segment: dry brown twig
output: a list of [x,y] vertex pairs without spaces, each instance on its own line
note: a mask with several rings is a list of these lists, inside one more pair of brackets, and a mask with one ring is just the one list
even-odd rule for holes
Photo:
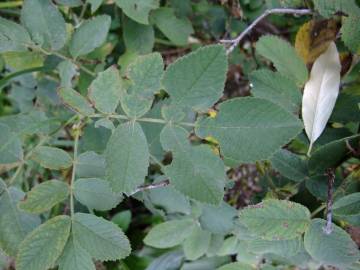
[[222,43],[227,44],[231,44],[231,45],[227,50],[227,54],[229,55],[239,44],[244,37],[261,21],[268,16],[272,14],[282,14],[303,15],[309,15],[313,13],[313,11],[309,9],[302,9],[280,8],[275,8],[273,9],[268,9],[257,18],[242,32],[234,39],[223,39],[219,41]]

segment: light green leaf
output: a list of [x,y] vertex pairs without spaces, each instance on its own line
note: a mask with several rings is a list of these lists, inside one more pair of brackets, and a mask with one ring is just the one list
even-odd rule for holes
[[333,205],[333,213],[335,218],[346,221],[347,222],[354,226],[360,226],[360,192],[356,192],[341,198],[335,201]]
[[196,260],[205,254],[209,246],[211,237],[211,233],[207,231],[201,229],[200,227],[196,226],[190,234],[186,239],[183,244],[184,253],[186,258],[189,260]]
[[300,91],[296,85],[293,81],[281,75],[280,73],[271,71],[266,69],[261,69],[255,71],[250,74],[250,80],[253,85],[251,91],[255,97],[260,98],[266,99],[282,107],[288,111],[292,113],[298,113],[300,106],[302,97]]
[[19,137],[14,133],[10,130],[9,126],[4,124],[0,123],[0,131],[1,129],[0,136],[0,164],[5,164],[18,162],[22,160],[23,158],[23,154],[22,143]]
[[87,251],[83,249],[77,241],[75,241],[74,237],[71,235],[68,240],[63,253],[59,259],[59,270],[95,270],[95,266],[90,255]]
[[63,87],[68,88],[72,88],[72,78],[78,74],[77,69],[78,69],[76,65],[72,62],[69,60],[65,60],[61,62],[60,62],[58,66],[57,67],[59,74],[60,80],[61,78],[60,86]]
[[123,231],[127,231],[132,220],[132,214],[130,210],[126,210],[119,212],[112,217],[111,221],[119,226]]
[[171,185],[168,185],[163,187],[150,190],[147,191],[147,195],[152,203],[157,207],[164,209],[168,213],[176,213],[191,214],[191,206],[189,200],[183,194],[178,191]]
[[190,21],[186,17],[178,18],[176,16],[173,9],[167,7],[163,7],[158,9],[151,14],[151,18],[154,23],[160,30],[170,41],[176,45],[183,46],[188,44],[188,39],[190,35],[194,33],[194,30]]
[[69,49],[71,55],[75,58],[79,56],[87,54],[91,52],[95,49],[101,46],[106,40],[107,35],[109,31],[111,22],[111,17],[107,15],[100,15],[93,18],[82,23],[78,29],[75,32],[70,42]]
[[120,99],[123,94],[123,84],[118,70],[113,66],[112,66],[104,71],[99,73],[96,78],[91,84],[88,92],[89,98],[94,105],[96,109],[103,113],[108,114],[114,113],[119,103]]
[[64,104],[74,111],[83,115],[88,116],[94,113],[94,110],[88,100],[79,93],[71,88],[65,87],[61,87],[56,91],[58,91],[58,95]]
[[219,256],[223,256],[236,254],[237,252],[237,250],[238,240],[236,236],[231,236],[227,238],[226,238],[219,250],[218,250],[216,254]]
[[287,143],[299,133],[302,129],[302,123],[294,116],[280,107],[266,100],[254,98],[236,98],[220,104],[218,115],[214,118],[208,118],[198,121],[196,130],[195,131],[198,136],[204,138],[211,136],[215,138],[219,143],[221,152],[224,157],[226,162],[233,166],[247,162],[252,162],[269,158],[272,154],[279,150],[281,146]]
[[88,178],[86,179],[79,179],[75,182],[74,189],[74,193],[75,197],[79,202],[88,207],[92,209],[103,211],[109,210],[115,207],[121,200],[123,196],[116,194],[111,190],[109,182],[101,179],[93,178]]
[[68,153],[61,149],[53,147],[45,146],[38,146],[33,152],[31,158],[37,162],[40,163],[41,166],[49,169],[58,170],[69,168],[72,164],[72,159]]
[[324,233],[324,228],[326,225],[326,221],[321,219],[314,219],[305,234],[304,241],[306,251],[310,254],[312,258],[321,263],[344,269],[354,263],[360,258],[360,254],[357,246],[346,232],[342,229],[334,224],[332,224],[333,231],[329,234]]
[[294,181],[299,182],[303,181],[304,179],[308,177],[308,173],[307,162],[299,157],[299,156],[285,149],[281,149],[281,150],[275,153],[270,159],[272,165],[274,169],[275,169],[279,172],[284,176]]
[[222,96],[227,70],[227,59],[225,49],[222,45],[212,45],[203,47],[179,59],[169,66],[165,72],[162,83],[166,91],[171,97],[173,105],[180,107],[189,108],[189,107],[197,111],[205,111],[210,107]]
[[76,175],[80,178],[103,178],[105,175],[105,159],[103,156],[96,153],[92,151],[88,151],[81,154],[77,157],[77,162]]
[[347,142],[350,146],[355,147],[358,143],[360,138],[359,134],[344,138],[337,140],[335,140],[316,149],[312,154],[309,160],[309,169],[311,173],[324,173],[325,170],[329,168],[336,168],[339,164],[343,162],[344,157],[348,154],[349,150],[348,151]]
[[153,102],[154,94],[159,91],[161,87],[160,82],[164,69],[162,57],[159,53],[154,53],[143,56],[138,56],[128,67],[127,72],[127,76],[130,80],[130,85],[121,101],[122,107],[125,113],[129,116],[135,118],[141,117],[149,111]]
[[123,11],[128,17],[137,22],[143,24],[149,24],[148,17],[149,17],[149,13],[151,10],[156,9],[159,7],[159,0],[115,0],[115,2]]
[[144,244],[158,248],[167,248],[175,246],[181,244],[191,233],[195,225],[194,220],[188,219],[184,219],[180,220],[175,220],[169,221],[159,224],[152,228],[144,239]]
[[160,81],[163,75],[164,66],[162,57],[160,53],[155,52],[155,53],[148,54],[143,56],[139,56],[128,66],[127,73],[127,77],[131,80],[131,84],[128,90],[129,94],[133,92],[138,93],[146,97],[151,96],[158,92],[161,88]]
[[240,211],[239,216],[241,221],[253,234],[257,235],[266,240],[273,240],[292,239],[300,236],[307,228],[310,222],[310,213],[308,209],[300,204],[287,201],[268,199],[257,205],[247,207]]
[[[341,38],[345,44],[351,51],[355,53],[360,54],[360,31],[359,27],[356,26],[360,24],[360,10],[358,7],[358,12],[355,14],[348,17],[344,17],[341,30]],[[353,1],[348,1],[351,2]]]
[[70,192],[68,184],[64,182],[57,180],[50,180],[35,186],[31,191],[27,193],[26,199],[19,203],[19,208],[27,212],[34,213],[41,213],[50,210],[54,206],[68,198]]
[[273,62],[277,70],[283,75],[294,81],[299,85],[303,85],[307,81],[308,77],[308,72],[305,64],[297,54],[294,48],[286,41],[278,37],[268,35],[260,38],[256,45],[257,52],[268,59]]
[[216,269],[219,270],[254,270],[255,268],[250,265],[245,264],[240,262],[235,262],[223,266],[219,268]]
[[91,13],[94,13],[101,5],[103,1],[104,0],[87,0],[88,4],[89,2],[91,6]]
[[6,185],[0,177],[0,245],[1,249],[5,251],[9,256],[15,257],[17,253],[19,244],[24,240],[26,235],[39,225],[41,221],[39,217],[34,215],[28,214],[20,210],[17,206],[18,202],[24,198],[25,194],[21,191],[15,188],[11,187],[7,190]]
[[21,244],[19,250],[16,260],[16,268],[19,270],[46,270],[53,267],[58,258],[62,253],[70,233],[71,223],[70,217],[66,216],[58,216],[49,220],[30,233]]
[[110,185],[115,192],[121,192],[130,193],[135,190],[138,185],[142,184],[148,171],[147,171],[149,164],[149,152],[146,138],[140,125],[136,122],[128,122],[118,126],[113,133],[107,145],[105,153],[106,165],[106,179],[110,181]]
[[155,35],[154,31],[153,26],[140,24],[124,16],[123,25],[123,37],[125,45],[127,50],[131,50],[139,53],[140,54],[144,54],[152,52],[153,47],[155,42]]
[[204,204],[203,206],[202,213],[199,219],[202,227],[203,228],[215,234],[220,234],[225,235],[230,233],[234,228],[234,221],[237,215],[236,209],[232,207],[228,204],[224,202],[221,202],[220,206],[216,206]]
[[180,127],[176,126],[166,125],[161,133],[160,138],[164,149],[172,150],[173,158],[172,163],[168,166],[166,166],[164,171],[165,175],[169,177],[170,181],[177,190],[189,197],[198,201],[211,204],[219,204],[223,198],[225,181],[225,167],[222,160],[212,152],[208,146],[204,145],[196,146],[197,147],[191,146],[187,140],[187,131]]
[[131,250],[129,241],[125,235],[118,226],[111,222],[91,214],[76,213],[73,219],[73,224],[74,240],[78,242],[94,259],[103,261],[108,260],[118,260],[126,257],[130,254]]
[[326,17],[330,17],[334,15],[335,13],[340,12],[350,15],[351,14],[355,14],[359,12],[359,8],[356,4],[354,0],[345,0],[347,1],[341,0],[314,0],[314,4],[315,8],[322,16]]
[[61,49],[65,44],[67,35],[65,21],[62,15],[54,4],[49,0],[26,0],[23,5],[21,13],[21,21],[31,34],[32,40],[41,46],[48,49],[57,50]]
[[24,27],[12,21],[4,19],[5,18],[0,18],[0,53],[11,51],[27,51],[26,45],[31,44],[31,39],[28,32]]
[[256,239],[249,241],[248,242],[248,250],[252,252],[253,253],[262,255],[267,254],[273,254],[288,258],[297,254],[302,248],[302,239],[300,238],[294,238],[296,239],[282,240],[268,240]]

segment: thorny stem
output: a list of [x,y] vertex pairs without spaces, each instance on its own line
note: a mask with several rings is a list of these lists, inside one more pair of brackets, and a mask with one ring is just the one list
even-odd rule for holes
[[226,40],[220,40],[221,43],[230,44],[232,45],[227,49],[227,54],[230,54],[238,45],[245,36],[262,20],[266,17],[271,14],[283,14],[304,15],[308,15],[313,13],[312,10],[308,9],[301,9],[281,8],[276,8],[272,9],[267,10],[257,18],[242,32],[234,39]]
[[327,218],[326,227],[324,228],[324,232],[327,234],[331,234],[332,230],[332,214],[333,194],[333,188],[335,177],[334,170],[332,169],[328,169],[326,173],[328,177],[328,184],[327,199],[327,203],[326,207],[327,211]]
[[72,173],[70,183],[70,209],[71,217],[75,216],[74,215],[74,193],[73,195],[75,178],[76,169],[77,165],[78,145],[80,134],[81,131],[80,130],[81,122],[79,122],[73,126],[74,132],[75,133],[74,142],[73,162]]

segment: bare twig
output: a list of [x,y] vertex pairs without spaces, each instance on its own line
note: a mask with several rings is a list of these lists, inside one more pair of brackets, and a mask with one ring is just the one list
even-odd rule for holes
[[230,54],[234,49],[247,34],[262,20],[266,17],[271,14],[283,14],[304,15],[308,15],[313,13],[312,10],[308,9],[301,9],[281,8],[275,8],[273,9],[269,9],[267,10],[252,22],[239,36],[234,39],[228,40],[220,40],[221,43],[231,44],[231,45],[227,50],[227,54]]
[[333,194],[333,187],[335,178],[335,174],[333,169],[328,169],[326,173],[328,177],[328,184],[327,199],[327,203],[326,207],[327,211],[327,218],[326,227],[324,228],[324,232],[329,235],[332,231],[332,214]]
[[134,195],[136,193],[143,191],[159,188],[163,187],[168,186],[170,182],[169,181],[168,179],[154,183],[142,185],[140,186],[134,191],[130,194],[128,195],[130,196]]

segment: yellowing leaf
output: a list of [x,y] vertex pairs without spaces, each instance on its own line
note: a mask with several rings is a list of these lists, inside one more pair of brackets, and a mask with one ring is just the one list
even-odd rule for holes
[[340,79],[341,65],[338,52],[335,43],[331,42],[327,50],[315,61],[311,71],[310,79],[305,85],[302,106],[302,116],[304,123],[306,133],[310,141],[310,145],[308,153],[309,155],[313,144],[323,131],[332,112],[339,92]]
[[335,20],[330,19],[328,20],[312,20],[302,25],[302,26],[297,33],[296,38],[295,44],[295,48],[298,54],[299,54],[306,64],[312,64],[321,54],[325,52],[331,42],[335,40],[338,28]]

